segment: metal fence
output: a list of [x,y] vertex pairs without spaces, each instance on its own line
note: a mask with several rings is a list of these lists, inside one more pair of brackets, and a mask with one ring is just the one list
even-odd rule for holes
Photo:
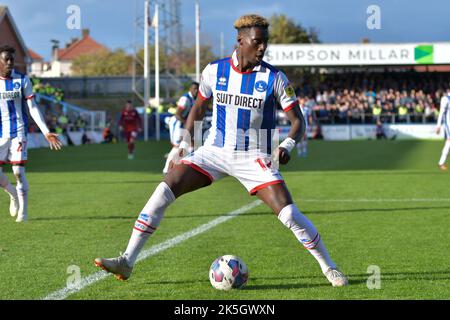
[[77,125],[77,120],[81,119],[85,124],[82,129],[93,131],[101,131],[105,128],[106,124],[106,111],[100,110],[87,110],[71,104],[58,100],[53,97],[48,96],[40,94],[36,94],[36,100],[39,104],[45,102],[53,109],[54,113],[61,113],[58,115],[65,115],[68,119],[67,128],[66,126],[67,131],[75,131],[80,129],[78,123]]
[[[129,76],[104,76],[102,77],[67,77],[63,78],[59,77],[51,78],[40,78],[42,83],[48,83],[53,87],[62,89],[66,98],[83,98],[91,96],[109,96],[130,95],[134,93],[133,88],[133,77]],[[172,92],[176,92],[180,90],[180,83],[191,81],[191,78],[187,77],[181,77],[174,81],[174,79],[163,75],[161,75],[160,80],[161,91],[161,96],[168,95]],[[136,82],[136,90],[140,92],[144,92],[144,85],[142,81],[140,82]],[[150,81],[153,89],[154,83],[154,76]]]

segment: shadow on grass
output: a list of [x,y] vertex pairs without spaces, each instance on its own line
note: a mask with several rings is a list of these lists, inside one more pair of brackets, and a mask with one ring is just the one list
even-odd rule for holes
[[33,182],[33,186],[36,185],[69,185],[67,184],[74,185],[113,185],[134,184],[158,184],[162,182],[163,178],[160,179],[162,180],[130,180],[102,181],[97,181],[99,182],[91,181],[70,181],[70,184],[66,181],[54,182],[40,182],[42,181]]
[[[442,209],[446,210],[450,209],[450,206],[441,206],[437,207],[421,207],[385,208],[375,208],[353,209],[331,210],[307,211],[302,212],[307,215],[312,214],[325,214],[348,213],[384,212],[409,211],[418,211]],[[69,216],[47,217],[38,217],[29,219],[35,221],[62,221],[67,220],[71,221],[94,220],[123,220],[136,219],[138,215],[137,212],[135,215],[123,216]],[[208,217],[212,217],[216,218],[224,216],[220,214],[176,214],[164,216],[164,220],[197,218]],[[242,214],[239,217],[263,216],[267,216],[271,215],[275,216],[272,212],[268,211],[262,212],[253,212]]]
[[304,211],[305,214],[324,214],[347,213],[354,213],[377,212],[385,212],[408,211],[420,211],[425,210],[446,209],[450,209],[450,206],[434,206],[432,207],[413,207],[391,208],[375,208],[353,209],[331,210],[319,210],[317,211],[313,210],[309,211]]
[[[240,290],[277,290],[281,289],[285,290],[294,289],[304,289],[322,287],[331,287],[323,275],[317,273],[317,275],[282,277],[251,277],[248,285]],[[389,272],[381,274],[381,281],[396,281],[419,280],[450,280],[450,270],[444,270],[442,271],[405,272]],[[202,279],[182,280],[149,281],[145,284],[152,285],[170,285],[208,283],[210,282],[202,277]],[[348,276],[350,285],[359,285],[366,284],[368,279],[372,274],[349,274]],[[300,279],[307,279],[315,281],[322,279],[324,283],[295,283],[289,284],[283,283],[265,284],[255,284],[251,282],[262,281],[268,282],[281,280],[284,282],[287,280],[297,281]]]
[[[381,281],[394,281],[417,280],[450,280],[450,268],[449,270],[435,271],[410,272],[381,272],[380,277],[381,275]],[[368,273],[364,274],[352,274],[348,275],[350,284],[352,282],[358,283],[365,283],[368,277],[373,275]]]
[[[303,283],[304,284],[299,283],[289,284],[249,284],[240,290],[244,291],[251,290],[261,290],[266,289],[270,290],[270,289],[274,290],[281,289],[301,289],[317,287],[327,287],[331,284],[324,282],[326,283],[315,284],[307,283],[309,284]],[[144,283],[150,285],[168,285],[191,284],[197,284],[202,283],[207,284],[210,280],[198,279],[195,280],[185,280],[179,281],[175,280],[171,281],[152,281]],[[307,279],[312,277],[294,277],[291,279],[296,279],[303,278]],[[274,279],[272,278],[259,278],[262,280]],[[253,282],[257,280],[257,278],[252,278]],[[277,278],[281,280],[288,278]]]
[[67,220],[68,221],[89,220],[125,220],[136,219],[138,215],[136,214],[137,215],[123,216],[71,216],[49,217],[40,217],[32,218],[29,220],[36,221],[63,221]]
[[328,287],[332,286],[328,283],[312,284],[301,284],[298,283],[294,284],[260,284],[262,285],[252,284],[247,286],[242,289],[243,290],[247,291],[248,290],[278,290],[283,289],[287,290],[292,289],[305,289],[319,287]]

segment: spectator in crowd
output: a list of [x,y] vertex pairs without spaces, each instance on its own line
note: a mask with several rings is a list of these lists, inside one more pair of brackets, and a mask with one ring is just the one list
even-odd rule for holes
[[317,75],[307,75],[298,86],[296,91],[298,96],[311,104],[316,121],[321,124],[332,123],[377,123],[377,121],[390,122],[398,121],[405,122],[431,123],[436,121],[438,112],[439,101],[444,92],[443,88],[450,79],[450,74],[446,73],[391,72],[386,71],[374,73],[353,72],[321,74],[319,80]]

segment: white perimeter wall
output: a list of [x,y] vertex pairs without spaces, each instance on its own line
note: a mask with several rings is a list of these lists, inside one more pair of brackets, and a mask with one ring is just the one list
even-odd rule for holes
[[[444,139],[444,134],[442,129],[440,135],[436,135],[436,125],[432,124],[384,124],[383,128],[387,138],[391,138],[395,136],[396,139],[425,139],[440,140]],[[376,125],[322,125],[322,133],[324,137],[324,140],[334,140],[338,141],[353,140],[361,140],[376,139]],[[279,127],[280,131],[280,139],[284,139],[287,135],[290,127]],[[312,133],[307,133],[310,138]]]

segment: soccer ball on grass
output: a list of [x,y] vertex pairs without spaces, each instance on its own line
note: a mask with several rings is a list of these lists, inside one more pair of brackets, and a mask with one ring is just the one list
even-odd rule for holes
[[248,269],[246,265],[239,257],[232,255],[225,255],[216,259],[212,264],[209,271],[209,275],[210,281],[212,285],[215,289],[222,290],[226,290],[243,288],[246,284],[248,279]]

